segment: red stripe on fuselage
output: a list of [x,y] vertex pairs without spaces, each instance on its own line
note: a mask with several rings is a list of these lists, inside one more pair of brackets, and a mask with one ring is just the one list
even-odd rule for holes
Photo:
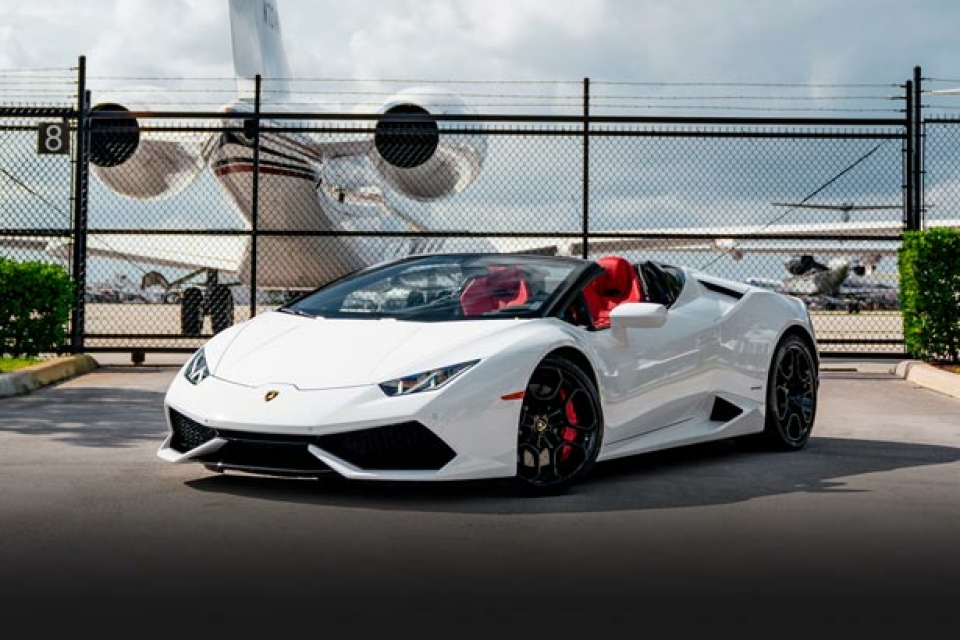
[[[276,175],[299,178],[313,182],[316,178],[315,174],[265,165],[261,165],[259,169],[259,173],[264,174]],[[254,164],[232,164],[215,168],[214,173],[218,176],[223,176],[234,173],[254,173]]]

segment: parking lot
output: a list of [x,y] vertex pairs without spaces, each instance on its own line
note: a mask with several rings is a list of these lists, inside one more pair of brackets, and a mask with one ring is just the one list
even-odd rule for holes
[[22,396],[0,399],[0,561],[4,610],[40,626],[112,625],[123,619],[138,628],[179,628],[188,621],[220,631],[278,624],[355,631],[409,623],[491,625],[505,629],[635,628],[639,620],[767,624],[822,623],[901,625],[912,630],[952,620],[955,595],[960,592],[960,400],[915,385],[871,364],[825,363],[817,423],[808,449],[796,454],[772,454],[733,443],[718,443],[601,464],[589,481],[560,497],[520,498],[496,483],[460,483],[439,485],[363,484],[212,474],[198,465],[170,466],[154,456],[165,433],[161,398],[177,366],[161,359],[140,367],[109,364],[89,374]]

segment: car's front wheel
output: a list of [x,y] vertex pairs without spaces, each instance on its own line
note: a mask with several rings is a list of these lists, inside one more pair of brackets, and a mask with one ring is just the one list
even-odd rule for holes
[[595,464],[600,450],[603,432],[603,421],[598,392],[590,377],[580,368],[565,358],[549,355],[538,366],[532,375],[525,391],[519,424],[517,456],[517,478],[522,488],[540,493],[553,493],[565,490],[585,476]]
[[809,345],[798,336],[791,334],[782,340],[775,351],[768,376],[764,438],[774,448],[791,451],[805,448],[811,434],[816,414],[819,381],[816,360]]

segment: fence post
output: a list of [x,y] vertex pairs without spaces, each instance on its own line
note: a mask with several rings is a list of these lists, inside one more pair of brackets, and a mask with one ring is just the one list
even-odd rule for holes
[[906,148],[904,154],[904,215],[903,224],[904,230],[915,230],[915,215],[913,210],[914,202],[914,179],[915,175],[914,166],[916,158],[914,147],[914,119],[913,84],[909,79],[905,84],[906,116]]
[[74,302],[71,313],[70,353],[79,354],[84,350],[87,243],[89,176],[89,123],[90,95],[86,88],[86,71],[85,56],[80,56],[78,60],[78,78],[77,125],[73,193],[72,273],[74,281]]
[[905,230],[920,230],[923,226],[923,174],[922,143],[921,79],[920,66],[915,66],[914,70],[913,79],[906,82],[906,126],[905,193],[906,205],[904,225]]
[[590,191],[589,187],[590,179],[590,78],[583,78],[583,143],[582,196],[582,258],[587,259],[589,251],[589,201]]
[[255,79],[255,88],[253,126],[253,164],[251,210],[251,234],[250,238],[251,246],[250,257],[251,261],[249,286],[250,292],[250,318],[257,316],[257,307],[258,231],[259,199],[260,147],[261,87],[261,74],[256,74]]
[[913,109],[914,129],[912,133],[914,137],[913,186],[914,203],[912,208],[914,216],[912,229],[920,230],[924,225],[924,180],[922,104],[921,100],[922,90],[921,68],[915,65],[913,81],[913,96],[914,104]]

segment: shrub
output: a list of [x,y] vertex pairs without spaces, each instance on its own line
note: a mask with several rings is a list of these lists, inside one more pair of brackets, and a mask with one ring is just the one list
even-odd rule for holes
[[62,266],[41,262],[18,262],[0,257],[0,355],[35,357],[41,353],[62,351],[65,343],[67,323],[72,303],[73,283],[67,271]]
[[960,231],[944,228],[935,228],[924,231],[909,231],[904,233],[903,245],[898,254],[898,262],[901,286],[900,297],[906,349],[913,357],[927,361],[960,362],[960,260]]

